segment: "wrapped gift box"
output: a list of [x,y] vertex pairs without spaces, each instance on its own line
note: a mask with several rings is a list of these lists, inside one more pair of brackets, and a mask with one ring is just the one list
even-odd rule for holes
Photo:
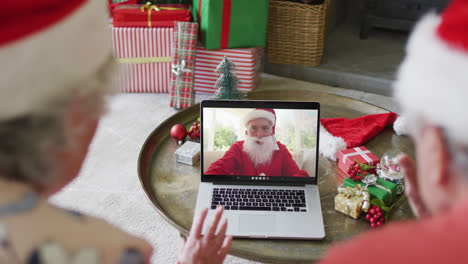
[[197,163],[199,161],[200,157],[200,143],[190,141],[186,141],[183,145],[176,150],[174,154],[176,162],[177,162],[189,165],[193,165]]
[[[383,200],[386,205],[389,206],[395,199],[397,195],[397,185],[393,183],[377,177],[377,180],[376,185],[372,186],[368,186],[368,191],[371,196]],[[353,187],[358,184],[362,186],[363,187],[367,184],[365,184],[361,181],[355,181],[350,178],[346,178],[343,183],[344,188],[345,187]]]
[[177,22],[174,30],[173,45],[173,58],[171,84],[171,95],[170,106],[179,109],[187,108],[194,103],[194,77],[195,65],[196,49],[198,25],[197,23],[183,22]]
[[[352,218],[357,219],[360,215],[362,210],[366,212],[369,206],[369,193],[365,190],[361,189],[359,185],[356,187],[351,187],[339,188],[339,194],[335,196],[335,210],[345,214],[352,217]],[[365,206],[365,200],[368,203]]]
[[162,5],[120,5],[113,10],[113,23],[115,27],[174,27],[174,23],[177,21],[191,21],[190,7],[187,5],[169,5],[166,4]]
[[172,54],[171,46],[174,28],[135,28],[113,27],[113,46],[115,55],[120,66],[120,74],[116,84],[123,92],[139,92],[162,93],[169,93],[170,89]]
[[206,49],[244,48],[249,47],[264,47],[266,43],[267,24],[268,16],[269,0],[263,0],[197,0],[193,2],[193,8],[192,13],[194,18],[199,22],[200,28],[201,40]]
[[236,65],[234,72],[239,79],[238,88],[241,92],[247,92],[253,90],[256,86],[260,75],[261,67],[261,58],[262,48],[229,49],[215,50],[206,50],[200,43],[197,47],[197,51],[195,77],[195,92],[200,93],[207,93],[211,94],[216,92],[215,84],[220,75],[219,73],[215,72],[216,69],[225,55]]
[[347,174],[346,170],[354,160],[355,160],[361,163],[371,166],[376,166],[380,161],[380,159],[378,158],[366,148],[361,146],[362,147],[357,147],[344,150],[338,152],[338,168],[340,169]]

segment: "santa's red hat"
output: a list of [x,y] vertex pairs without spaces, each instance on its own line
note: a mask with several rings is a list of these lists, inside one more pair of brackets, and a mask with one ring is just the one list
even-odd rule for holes
[[324,156],[333,160],[336,160],[338,152],[345,149],[360,146],[379,133],[387,126],[394,123],[398,116],[394,113],[383,113],[381,114],[376,114],[363,116],[352,119],[342,118],[325,118],[321,119],[319,150]]
[[106,2],[102,0],[15,0],[3,2],[0,9],[0,15],[2,22],[0,26],[0,99],[0,120],[10,119],[33,111],[46,101],[72,87],[74,83],[84,80],[97,70],[109,57],[112,53],[106,6]]
[[247,128],[250,121],[261,118],[268,120],[272,125],[272,136],[274,141],[275,149],[275,150],[279,150],[279,148],[277,144],[275,135],[276,119],[276,114],[274,110],[275,109],[257,108],[256,108],[244,116],[243,121],[244,126]]
[[443,127],[448,136],[459,143],[468,144],[468,116],[466,112],[466,98],[468,98],[468,0],[455,0],[440,14],[430,13],[423,17],[416,25],[409,39],[406,49],[407,54],[399,69],[394,87],[394,96],[400,104],[402,109],[402,116],[405,116],[409,127],[419,123],[413,121],[423,118],[435,125]]

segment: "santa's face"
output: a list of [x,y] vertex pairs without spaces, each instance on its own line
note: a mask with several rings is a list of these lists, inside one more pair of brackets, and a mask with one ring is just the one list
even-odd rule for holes
[[249,122],[248,127],[246,132],[247,136],[243,146],[243,150],[247,153],[249,157],[256,167],[260,164],[269,164],[273,155],[273,152],[275,148],[275,141],[272,135],[272,126],[270,122],[266,119],[260,118]]
[[[262,118],[258,118],[253,120],[248,123],[248,128],[246,132],[247,136],[250,137],[254,137],[260,139],[266,137],[268,137],[272,135],[272,124],[266,119]],[[263,144],[261,140],[257,140],[257,144]]]

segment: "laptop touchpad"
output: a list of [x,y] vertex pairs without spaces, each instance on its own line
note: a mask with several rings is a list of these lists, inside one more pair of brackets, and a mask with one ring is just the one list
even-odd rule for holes
[[276,216],[272,215],[239,215],[239,231],[243,233],[250,233],[252,234],[257,233],[261,233],[274,232],[276,229]]

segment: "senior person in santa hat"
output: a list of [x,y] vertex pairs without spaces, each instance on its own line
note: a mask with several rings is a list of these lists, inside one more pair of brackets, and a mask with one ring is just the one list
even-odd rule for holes
[[[17,0],[3,2],[0,11],[0,141],[0,263],[61,263],[89,264],[104,263],[149,263],[152,247],[143,240],[121,231],[102,220],[54,207],[48,203],[48,197],[58,191],[77,176],[95,132],[99,119],[104,107],[104,99],[110,90],[109,82],[114,63],[105,1],[101,0]],[[189,236],[182,245],[178,258],[178,263],[221,263],[228,252],[231,238],[225,236],[226,222],[216,231],[223,208],[219,208],[207,236],[201,237],[201,229],[208,210],[197,217]]]
[[454,0],[441,14],[429,13],[417,24],[410,37],[407,47],[407,55],[399,69],[394,94],[397,101],[401,104],[402,114],[406,119],[408,128],[415,145],[417,163],[406,155],[400,156],[400,164],[405,174],[406,194],[414,212],[418,219],[404,222],[391,223],[384,227],[332,248],[325,257],[324,263],[468,263],[468,253],[466,245],[468,234],[468,149],[468,114],[466,110],[466,102],[468,95],[468,0]]
[[286,146],[277,141],[275,136],[276,114],[273,109],[259,109],[254,109],[244,116],[243,121],[245,128],[246,139],[235,142],[223,156],[223,157],[212,163],[205,172],[205,174],[218,175],[234,175],[257,176],[281,176],[304,177],[310,177],[306,171],[299,168]]

